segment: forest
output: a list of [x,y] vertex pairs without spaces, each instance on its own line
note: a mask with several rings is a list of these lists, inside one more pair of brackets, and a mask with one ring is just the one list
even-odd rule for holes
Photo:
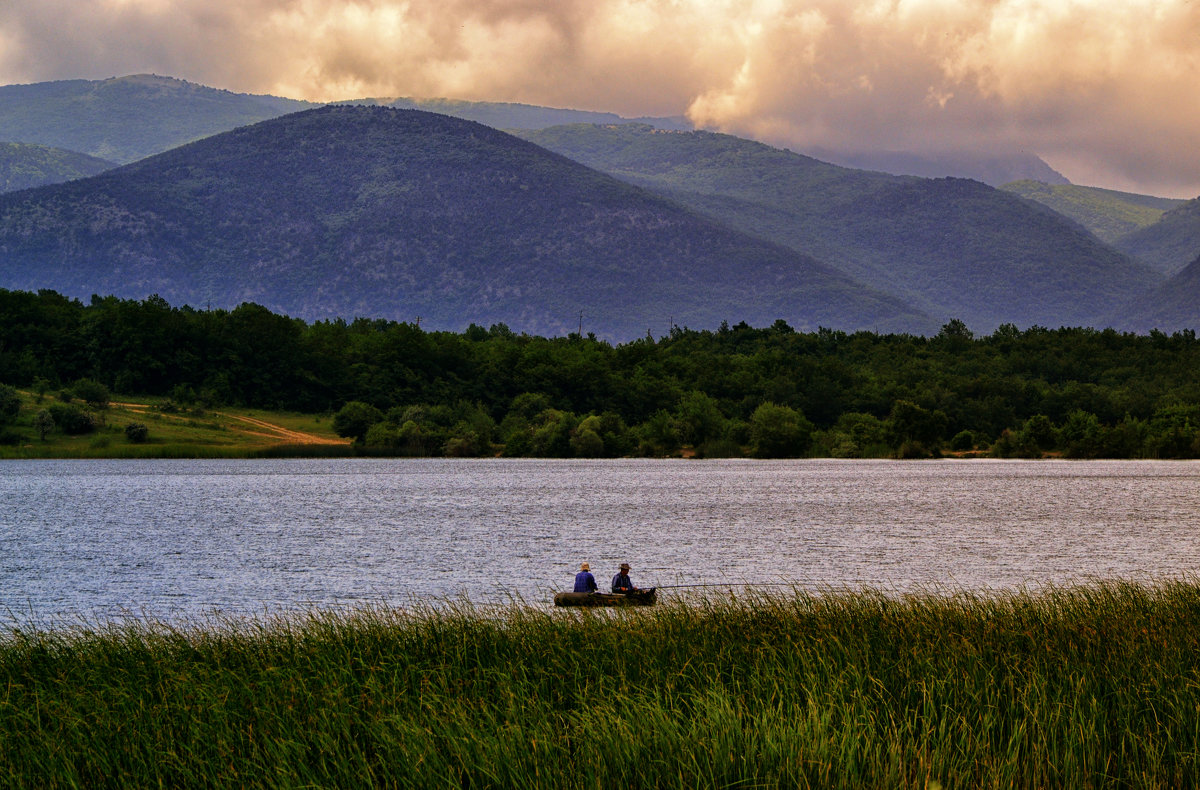
[[[584,333],[551,338],[515,333],[502,323],[458,332],[428,331],[415,323],[365,319],[304,322],[247,302],[233,310],[175,307],[158,297],[136,300],[94,296],[88,304],[48,291],[0,291],[0,439],[11,442],[30,439],[12,428],[20,404],[3,393],[22,389],[86,412],[89,389],[154,399],[165,409],[230,405],[329,414],[336,430],[362,454],[403,455],[594,457],[694,455],[700,457],[936,457],[948,454],[984,454],[998,457],[1143,458],[1200,458],[1200,347],[1192,330],[1138,334],[1074,327],[1004,326],[978,337],[961,321],[951,320],[934,336],[827,330],[800,333],[781,320],[767,327],[722,324],[716,331],[672,326],[667,334],[615,345]],[[88,430],[88,420],[54,429]]]

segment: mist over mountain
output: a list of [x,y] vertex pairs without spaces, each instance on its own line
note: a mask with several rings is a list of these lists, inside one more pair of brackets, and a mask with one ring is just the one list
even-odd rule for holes
[[978,331],[1006,323],[1053,326],[1099,324],[1130,298],[1159,284],[1163,276],[1103,245],[1081,226],[1046,208],[974,181],[959,179],[921,179],[844,168],[740,138],[703,132],[675,133],[642,127],[573,125],[520,134],[527,139],[634,184],[649,188],[756,236],[805,252],[880,290],[895,294],[942,321],[957,317]]
[[247,300],[306,319],[362,316],[422,320],[423,327],[454,328],[503,322],[521,331],[553,334],[582,329],[622,339],[666,332],[671,322],[696,328],[715,327],[723,320],[768,324],[781,317],[796,327],[927,331],[937,327],[931,319],[895,297],[885,296],[795,250],[745,235],[664,199],[481,124],[418,111],[346,105],[302,112],[217,135],[88,179],[0,197],[0,288],[52,288],[84,299],[94,293],[140,298],[156,292],[173,303],[230,307]]
[[388,106],[404,109],[418,109],[474,121],[502,130],[535,130],[553,126],[579,123],[600,124],[616,124],[639,123],[670,130],[690,130],[694,127],[684,116],[660,117],[625,118],[613,113],[554,108],[517,103],[461,101],[457,100],[400,98],[392,100],[380,100]]
[[115,163],[75,152],[42,145],[0,142],[0,193],[53,184],[93,175],[115,167]]
[[867,150],[845,151],[817,148],[804,151],[813,157],[850,168],[883,172],[894,175],[908,175],[928,178],[951,177],[973,179],[996,187],[1016,181],[1030,180],[1059,185],[1070,184],[1069,180],[1036,155],[1022,152],[998,153],[986,151],[952,150],[923,153],[899,151],[877,151]]

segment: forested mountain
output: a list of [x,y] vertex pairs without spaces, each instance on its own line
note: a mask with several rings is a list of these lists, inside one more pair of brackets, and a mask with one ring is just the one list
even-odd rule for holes
[[1200,253],[1200,197],[1186,202],[1163,214],[1154,224],[1126,235],[1116,241],[1115,246],[1128,254],[1169,275],[1174,275],[1190,264]]
[[1113,319],[1135,331],[1144,332],[1156,329],[1169,331],[1178,328],[1200,328],[1200,256],[1154,291],[1136,298]]
[[894,293],[943,321],[956,316],[978,330],[1010,322],[1022,325],[1098,325],[1134,295],[1161,283],[1163,276],[1101,244],[1080,226],[1047,209],[978,182],[959,179],[922,179],[847,169],[743,139],[704,132],[676,133],[635,126],[572,125],[519,134],[529,140],[627,181],[654,190],[750,233],[810,254],[876,288]]
[[974,179],[996,187],[1019,180],[1031,180],[1059,185],[1070,184],[1068,180],[1036,155],[1016,152],[1007,154],[984,151],[950,150],[934,153],[919,153],[896,151],[835,151],[824,149],[815,149],[806,152],[819,159],[857,169],[871,170],[897,175],[909,175],[927,178],[953,177]]
[[238,94],[170,78],[143,74],[97,81],[75,80],[0,86],[0,140],[50,145],[120,163],[127,163],[222,131],[315,106],[310,103],[269,96]]
[[713,328],[728,318],[768,323],[781,318],[799,328],[826,326],[928,331],[933,321],[901,301],[872,291],[810,257],[729,229],[664,199],[481,124],[417,111],[346,105],[302,112],[218,135],[85,180],[0,197],[0,287],[29,289],[51,288],[82,298],[97,293],[140,298],[157,293],[175,303],[231,307],[247,300],[303,318],[368,316],[417,320],[437,329],[506,323],[518,330],[555,334],[580,328],[606,336],[629,339],[672,324]]
[[93,175],[115,167],[114,163],[86,155],[41,145],[0,142],[0,193],[57,183]]
[[1150,196],[1105,189],[1067,184],[1053,184],[1031,180],[1023,180],[1003,185],[1004,190],[1038,202],[1078,222],[1104,242],[1113,244],[1126,235],[1154,224],[1168,211],[1182,204],[1182,200]]

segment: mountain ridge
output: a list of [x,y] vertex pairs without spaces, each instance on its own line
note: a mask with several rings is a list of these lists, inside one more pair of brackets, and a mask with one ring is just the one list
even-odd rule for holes
[[430,326],[505,323],[525,332],[562,333],[576,329],[581,310],[596,333],[630,339],[674,318],[682,325],[714,327],[723,320],[769,323],[781,317],[801,329],[820,325],[928,332],[934,322],[896,298],[871,290],[809,256],[737,232],[663,199],[484,125],[413,110],[341,105],[310,110],[223,133],[84,180],[0,197],[0,285],[10,288],[50,288],[85,297],[94,292],[136,297],[157,293],[175,303],[232,305],[247,300],[303,318],[366,316],[410,320],[421,315]]
[[757,142],[708,132],[666,132],[645,127],[577,125],[520,133],[522,137],[642,187],[651,189],[747,232],[813,255],[876,289],[894,293],[941,321],[957,317],[979,331],[1005,323],[1052,325],[1099,322],[1113,313],[1130,297],[1160,284],[1162,276],[1100,243],[1080,225],[1045,207],[971,180],[922,178],[853,170]]
[[0,143],[0,193],[22,190],[94,175],[117,166],[115,163],[75,152],[43,145],[20,143]]
[[1121,237],[1114,244],[1117,248],[1168,275],[1178,274],[1200,254],[1200,197],[1181,203],[1161,216],[1157,222]]
[[1052,184],[1031,180],[1023,180],[1001,185],[1001,189],[1042,204],[1078,222],[1107,244],[1114,245],[1124,236],[1152,225],[1162,218],[1163,214],[1186,201],[1070,184]]

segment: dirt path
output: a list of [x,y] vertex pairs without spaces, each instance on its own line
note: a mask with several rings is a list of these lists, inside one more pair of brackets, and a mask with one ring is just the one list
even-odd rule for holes
[[[235,425],[230,427],[242,433],[273,439],[292,444],[311,444],[330,445],[347,444],[348,440],[293,430],[261,419],[213,411],[213,415],[229,420],[244,423],[246,427]],[[135,412],[145,412],[151,407],[147,404],[124,402],[113,402],[112,406],[119,406]]]
[[347,444],[346,440],[338,438],[333,438],[289,429],[260,419],[224,413],[213,412],[227,419],[240,421],[260,430],[248,430],[244,432],[280,439],[289,443],[302,444],[319,444],[326,445]]

